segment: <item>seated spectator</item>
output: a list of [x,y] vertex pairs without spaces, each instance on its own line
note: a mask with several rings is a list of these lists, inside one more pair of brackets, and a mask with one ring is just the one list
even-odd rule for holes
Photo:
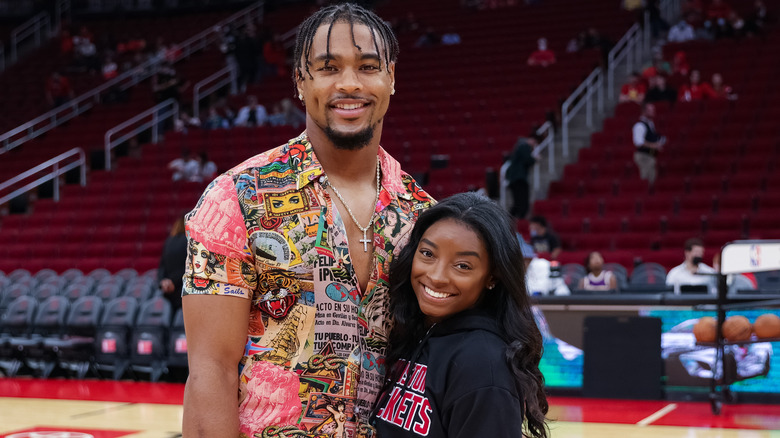
[[714,73],[712,77],[712,85],[711,87],[714,94],[713,98],[717,99],[736,100],[738,96],[735,92],[734,94],[732,87],[724,84],[723,81],[722,75],[718,73]]
[[694,28],[689,22],[687,18],[682,19],[675,25],[669,30],[667,38],[668,42],[685,42],[693,40],[696,38]]
[[246,127],[247,126],[262,126],[266,124],[268,117],[266,108],[262,105],[258,103],[257,97],[253,96],[248,96],[246,105],[240,109],[236,118],[234,121],[234,126]]
[[208,154],[204,151],[199,154],[197,159],[200,165],[199,178],[200,181],[212,181],[217,175],[218,170],[217,166],[214,162],[209,160]]
[[291,126],[297,129],[298,127],[306,124],[306,114],[296,106],[292,99],[287,98],[278,103],[281,110],[282,120],[282,125]]
[[679,51],[675,53],[673,58],[671,74],[676,75],[688,76],[690,69],[689,63],[687,59],[687,54],[683,51]]
[[555,276],[551,268],[551,262],[542,258],[538,258],[534,250],[533,246],[522,240],[522,237],[518,236],[520,243],[524,261],[526,277],[526,287],[530,295],[570,295],[570,291],[559,272]]
[[441,42],[442,45],[457,45],[461,43],[461,37],[451,26],[447,33],[442,35]]
[[548,49],[547,41],[544,37],[537,40],[537,50],[532,53],[527,60],[527,64],[530,66],[537,66],[546,67],[552,65],[556,63],[556,58],[554,52]]
[[579,281],[579,289],[595,291],[601,291],[616,290],[618,286],[616,278],[612,272],[603,270],[604,262],[602,255],[595,251],[588,254],[585,260],[584,266],[588,274]]
[[74,93],[69,80],[58,72],[54,70],[45,84],[45,96],[48,103],[52,108],[56,108],[74,98]]
[[575,53],[585,48],[586,40],[587,36],[586,32],[580,32],[577,36],[573,38],[567,43],[566,52],[569,53]]
[[548,254],[551,260],[556,260],[561,252],[561,246],[559,237],[549,228],[547,220],[542,216],[533,216],[529,222],[529,226],[530,242],[536,253]]
[[685,258],[684,262],[680,265],[671,269],[667,275],[666,280],[666,284],[674,287],[675,294],[680,294],[680,287],[690,285],[706,285],[711,293],[716,293],[716,285],[715,276],[705,274],[713,274],[717,272],[712,268],[703,263],[704,249],[703,241],[697,238],[693,238],[686,241],[684,254]]
[[642,71],[642,76],[644,80],[649,82],[650,78],[657,76],[668,76],[672,74],[672,69],[671,64],[664,59],[662,50],[659,47],[658,49],[654,49],[651,64]]
[[97,72],[100,68],[100,62],[98,58],[97,48],[91,40],[83,37],[74,37],[74,65],[78,71],[87,71],[91,73]]
[[650,79],[650,88],[645,96],[645,103],[652,103],[662,101],[666,101],[673,105],[677,100],[677,91],[667,86],[667,82],[664,76],[658,75],[660,76],[655,76]]
[[208,115],[206,119],[202,125],[203,129],[209,130],[218,129],[226,129],[230,128],[230,124],[228,120],[220,115],[215,106],[211,106],[208,111]]
[[414,47],[420,48],[429,47],[435,46],[441,43],[441,39],[432,27],[428,27],[424,33],[420,36],[414,44]]
[[179,116],[179,118],[175,120],[174,125],[174,130],[177,132],[182,132],[187,133],[190,129],[197,128],[201,128],[201,123],[199,119],[190,115],[187,111],[181,110]]
[[682,102],[688,102],[706,99],[716,98],[715,92],[709,84],[705,82],[701,82],[700,72],[697,70],[692,70],[689,77],[689,82],[681,87],[678,92],[678,100]]
[[639,72],[634,72],[630,77],[628,82],[622,86],[619,98],[619,102],[631,102],[640,103],[644,100],[646,92],[646,86]]
[[190,151],[185,148],[182,152],[181,157],[175,159],[168,164],[167,167],[172,173],[172,181],[197,181],[200,177],[200,166],[197,160],[192,157]]
[[117,63],[113,60],[111,56],[106,56],[101,69],[102,73],[103,80],[109,80],[114,78],[118,76],[119,70]]
[[755,0],[754,5],[752,10],[745,20],[745,26],[744,30],[746,35],[765,36],[765,27],[768,17],[768,12],[766,6],[762,0]]
[[179,76],[171,63],[167,61],[164,61],[152,78],[152,90],[154,94],[156,103],[160,103],[172,98],[178,102],[182,92],[188,86],[188,82],[183,79]]
[[722,0],[713,0],[706,10],[705,15],[704,28],[708,30],[717,38],[728,37],[735,36],[735,32],[741,32],[744,23],[731,7]]

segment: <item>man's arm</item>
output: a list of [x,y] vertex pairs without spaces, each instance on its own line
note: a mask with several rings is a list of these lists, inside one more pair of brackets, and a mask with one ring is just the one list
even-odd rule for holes
[[185,327],[188,344],[189,375],[185,389],[182,437],[186,438],[235,437],[239,435],[238,392],[238,365],[243,353],[247,338],[250,300],[236,297],[213,295],[186,295],[182,300]]

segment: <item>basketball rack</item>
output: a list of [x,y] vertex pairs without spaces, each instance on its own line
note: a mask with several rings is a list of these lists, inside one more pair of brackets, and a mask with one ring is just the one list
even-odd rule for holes
[[[732,403],[736,401],[736,397],[729,387],[733,383],[755,377],[739,378],[736,369],[736,364],[730,364],[726,359],[725,350],[727,346],[738,345],[745,345],[762,342],[780,342],[780,338],[766,338],[732,342],[724,339],[722,329],[728,311],[761,307],[766,308],[780,307],[780,299],[770,299],[758,297],[747,302],[733,303],[728,296],[727,276],[731,274],[738,274],[776,270],[780,269],[780,240],[741,240],[728,243],[721,250],[721,265],[720,272],[716,274],[718,294],[716,304],[697,306],[701,309],[716,310],[717,314],[716,342],[706,343],[702,342],[696,344],[705,347],[714,347],[716,351],[716,357],[713,366],[713,376],[711,380],[709,398],[713,414],[720,415],[723,403]],[[735,377],[730,376],[732,370]],[[729,370],[730,365],[735,368]]]

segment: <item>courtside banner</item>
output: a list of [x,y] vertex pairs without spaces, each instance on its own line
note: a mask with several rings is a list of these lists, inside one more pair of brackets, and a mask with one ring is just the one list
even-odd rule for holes
[[722,250],[721,261],[721,274],[729,274],[780,270],[780,240],[746,240],[744,241],[734,241],[724,246]]

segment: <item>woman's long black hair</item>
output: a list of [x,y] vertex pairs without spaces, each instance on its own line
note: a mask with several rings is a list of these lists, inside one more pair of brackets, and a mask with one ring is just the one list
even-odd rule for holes
[[398,360],[411,354],[427,328],[411,284],[410,278],[413,260],[419,243],[426,230],[435,223],[444,219],[454,219],[474,231],[480,238],[490,256],[490,264],[496,285],[489,293],[485,293],[477,306],[495,316],[497,322],[504,331],[508,345],[506,357],[515,378],[518,389],[523,398],[526,428],[524,436],[539,438],[546,438],[548,434],[545,416],[549,408],[544,391],[544,378],[539,368],[543,346],[542,336],[534,320],[526,287],[522,252],[512,226],[513,221],[506,211],[489,199],[476,193],[462,193],[446,199],[421,214],[411,234],[409,242],[394,261],[390,269],[390,313],[395,322],[389,338],[390,347],[387,357],[388,371],[392,374]]

